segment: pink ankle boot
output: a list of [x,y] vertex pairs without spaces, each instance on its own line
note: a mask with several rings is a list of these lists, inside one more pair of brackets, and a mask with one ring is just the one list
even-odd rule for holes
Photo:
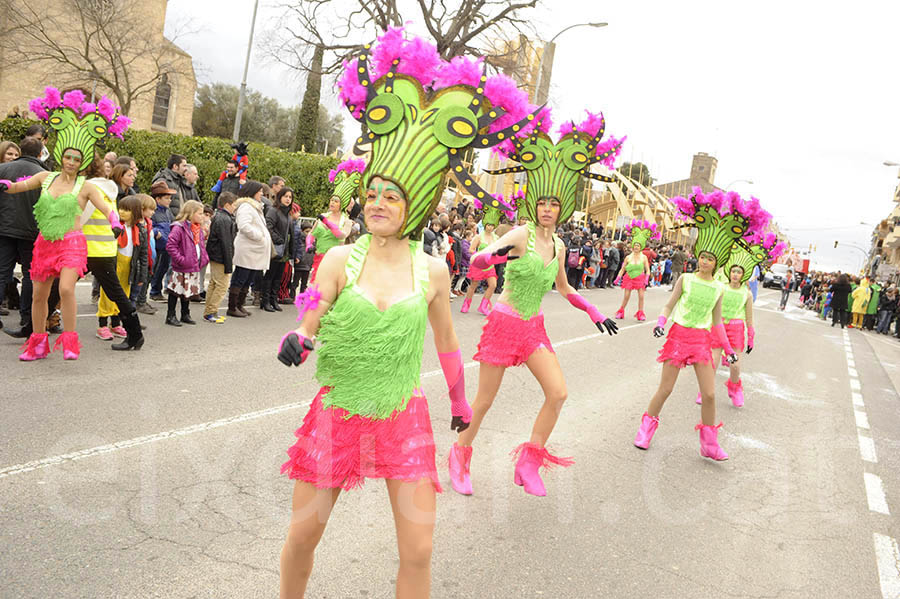
[[463,313],[468,313],[470,308],[471,302],[471,298],[466,298],[462,304],[460,312]]
[[695,430],[699,430],[700,448],[700,455],[718,461],[724,461],[729,457],[719,445],[717,440],[718,434],[718,429],[722,426],[721,422],[718,426],[704,425],[702,423],[695,426]]
[[620,308],[615,314],[614,317],[617,319],[624,319],[625,315],[624,310],[624,308]]
[[34,333],[30,335],[25,344],[20,348],[24,350],[19,356],[20,361],[32,361],[45,358],[50,354],[49,336],[48,333]]
[[523,486],[526,493],[536,496],[546,496],[546,490],[539,473],[540,467],[547,469],[555,465],[567,467],[574,463],[573,459],[554,456],[543,446],[528,442],[520,445],[511,453],[514,457],[518,456],[516,463],[514,481],[516,485]]
[[698,391],[696,400],[696,404],[701,405],[702,405],[702,393]]
[[449,469],[452,488],[458,493],[465,495],[472,495],[473,493],[470,477],[470,462],[473,450],[472,446],[460,446],[454,442],[449,457]]
[[648,449],[651,441],[659,423],[659,418],[650,416],[645,412],[642,417],[641,425],[634,441],[634,445],[641,449]]
[[642,310],[638,310],[635,314],[635,318],[639,321],[642,322],[646,320],[646,318],[645,314]]
[[727,392],[729,397],[735,407],[742,407],[744,404],[742,381],[740,380],[736,383],[732,383],[730,379],[726,382]]
[[492,305],[490,301],[485,298],[484,297],[477,311],[485,316],[489,315],[492,309]]
[[63,347],[63,360],[77,360],[80,354],[81,345],[79,340],[78,333],[74,331],[64,331],[54,344],[54,350],[59,349],[60,345]]

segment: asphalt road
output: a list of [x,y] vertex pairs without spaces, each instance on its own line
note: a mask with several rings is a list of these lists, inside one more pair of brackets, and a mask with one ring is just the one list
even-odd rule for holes
[[[545,300],[546,321],[567,378],[570,395],[550,442],[558,454],[574,456],[575,466],[546,475],[548,497],[535,499],[514,485],[509,451],[527,438],[543,395],[526,369],[510,370],[476,443],[472,466],[475,496],[465,498],[451,491],[445,466],[452,435],[446,390],[429,332],[423,366],[423,386],[430,400],[444,493],[439,497],[431,595],[436,598],[753,597],[792,598],[900,597],[897,546],[900,530],[891,510],[900,509],[900,416],[895,381],[898,352],[891,341],[855,331],[841,332],[794,308],[775,313],[776,292],[763,291],[757,304],[757,351],[744,357],[746,406],[731,408],[721,372],[717,381],[722,444],[732,459],[716,464],[698,456],[696,378],[683,371],[649,452],[631,446],[640,417],[660,378],[651,324],[668,294],[656,288],[648,293],[645,324],[633,320],[635,297],[618,337],[600,336],[587,318],[554,293]],[[279,554],[288,522],[292,485],[278,470],[316,388],[312,363],[290,371],[275,360],[276,342],[294,322],[294,310],[177,329],[163,325],[164,309],[148,319],[144,350],[117,355],[93,335],[96,323],[86,302],[79,310],[84,349],[80,361],[64,363],[59,353],[37,363],[17,363],[17,344],[3,335],[0,465],[0,596],[7,598],[208,598],[276,598]],[[371,480],[362,490],[342,494],[320,545],[308,598],[392,597],[397,551],[385,484]],[[474,352],[483,319],[476,313],[460,315],[455,301],[454,318],[467,360]],[[621,290],[586,291],[606,315],[617,309]],[[466,369],[468,393],[474,399],[478,367]],[[90,288],[78,287],[85,303]]]

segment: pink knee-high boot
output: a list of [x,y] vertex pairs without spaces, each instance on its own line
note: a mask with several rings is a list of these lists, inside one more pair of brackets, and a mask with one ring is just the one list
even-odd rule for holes
[[642,421],[638,432],[635,438],[634,443],[635,446],[641,449],[648,449],[648,448],[659,423],[659,418],[650,416],[645,412],[642,417]]
[[744,400],[742,382],[739,378],[738,382],[734,383],[733,384],[730,379],[726,382],[727,392],[729,397],[735,407],[742,407],[744,404]]
[[717,461],[723,461],[728,459],[728,454],[724,452],[718,443],[718,429],[722,427],[722,423],[715,426],[709,425],[704,425],[701,423],[695,426],[695,430],[699,430],[700,448],[700,452],[701,456],[710,458]]
[[451,448],[449,459],[449,470],[452,488],[457,492],[464,495],[472,495],[473,492],[470,477],[470,462],[473,450],[472,446],[460,446],[455,442]]
[[478,311],[485,316],[489,315],[492,309],[492,304],[487,298],[483,298],[479,306]]
[[644,321],[646,320],[646,316],[643,310],[639,310],[635,313],[634,317],[635,315],[636,320],[640,321]]
[[615,313],[614,317],[617,319],[624,319],[625,316],[624,307],[622,307]]
[[467,297],[463,302],[460,312],[463,313],[468,313],[470,308],[471,303],[472,299]]
[[516,464],[514,481],[516,485],[523,486],[526,493],[537,496],[546,496],[546,490],[539,473],[540,468],[548,469],[556,465],[567,467],[574,463],[573,459],[554,456],[544,447],[530,442],[526,442],[518,446],[511,454],[514,458],[518,457]]
[[24,344],[21,348],[25,351],[18,357],[22,361],[32,361],[45,358],[49,355],[50,351],[49,338],[48,333],[32,333]]
[[697,395],[696,404],[701,405],[702,405],[702,393],[698,391]]
[[55,350],[62,346],[63,350],[63,360],[77,360],[80,354],[81,345],[79,340],[78,333],[74,331],[67,331],[62,333],[55,343],[54,348]]

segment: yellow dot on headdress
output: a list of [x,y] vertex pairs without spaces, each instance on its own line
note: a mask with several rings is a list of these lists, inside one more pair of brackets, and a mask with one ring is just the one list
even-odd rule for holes
[[495,207],[499,205],[498,201],[495,198],[492,202],[492,206]]
[[371,44],[367,44],[363,46],[365,47],[364,48],[368,50],[369,49],[371,48]]
[[450,150],[450,154],[454,155],[457,154],[457,149],[453,148],[451,149]]
[[367,57],[365,56],[367,55],[362,55],[358,57],[359,62],[360,61],[365,61]]
[[350,106],[349,109],[351,112],[355,112],[356,108],[355,106]]
[[484,196],[484,192],[480,191],[476,194],[478,198],[483,198]]
[[478,98],[476,98],[471,101],[472,105],[476,105],[476,106],[480,104],[480,102]]
[[358,69],[359,73],[365,73],[366,70],[365,67],[361,67]]
[[394,73],[392,72],[388,72],[387,75],[388,78],[392,78],[394,77]]
[[497,114],[496,112],[492,110],[489,114],[489,116],[493,118],[497,116]]
[[482,75],[480,79],[480,81],[485,82],[487,78],[485,75]]
[[483,93],[483,88],[480,87],[476,89],[476,92],[480,94]]
[[463,170],[462,167],[463,166],[456,166],[455,169],[456,172],[461,172]]
[[392,64],[394,65],[398,65],[399,63],[399,59],[395,59]]
[[574,131],[578,130],[577,129],[575,125],[573,123],[572,130]]
[[361,136],[359,139],[358,137],[357,143],[361,143],[363,142],[363,138]]
[[529,114],[527,118],[527,120],[531,121],[532,120],[534,119],[534,115],[533,114]]
[[374,134],[373,133],[369,133],[368,136],[369,139],[373,139],[374,138]]
[[466,186],[470,186],[472,185],[472,181],[470,179],[466,179],[464,185]]
[[361,80],[361,84],[364,86],[367,86],[369,82],[367,80],[363,80],[362,82]]
[[501,132],[497,134],[497,138],[501,140],[505,138],[504,134]]
[[390,86],[386,86],[385,90],[387,93],[391,93],[392,91],[392,87]]
[[514,125],[512,128],[514,132],[515,132],[519,131],[520,127],[518,125]]
[[489,140],[486,138],[482,140],[482,144],[484,145],[488,145],[489,144]]

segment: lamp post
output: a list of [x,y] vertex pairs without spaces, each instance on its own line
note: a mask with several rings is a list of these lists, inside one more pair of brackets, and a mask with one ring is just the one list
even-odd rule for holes
[[730,182],[725,188],[726,192],[732,185],[734,185],[738,183],[746,183],[751,185],[754,183],[752,180],[746,179],[740,179]]
[[[580,23],[571,25],[561,30],[548,41],[544,46],[539,65],[534,97],[536,105],[542,105],[546,103],[549,90],[549,86],[555,50],[555,41],[560,35],[573,28],[586,26],[587,27],[600,28],[605,27],[609,24],[605,22],[598,23]],[[547,79],[547,93],[542,91],[544,79]]]
[[247,51],[246,55],[242,81],[241,85],[232,138],[235,143],[239,141],[243,109],[245,101],[247,82],[247,77],[251,53],[258,6],[258,0],[255,0]]

